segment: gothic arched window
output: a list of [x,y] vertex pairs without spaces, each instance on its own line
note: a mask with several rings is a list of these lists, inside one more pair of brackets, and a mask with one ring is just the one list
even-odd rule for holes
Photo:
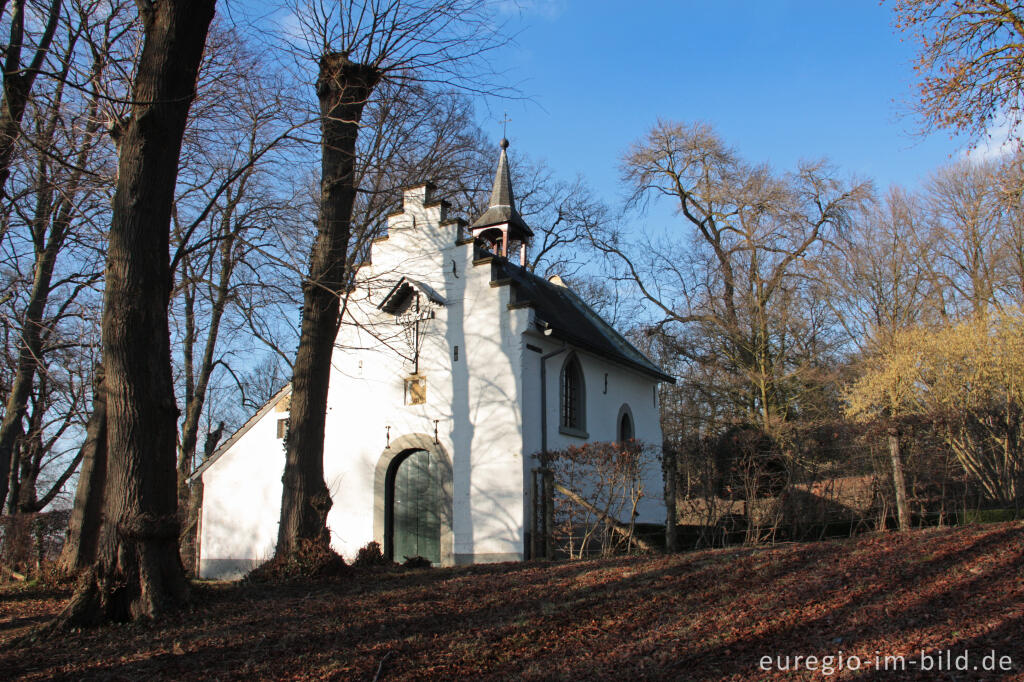
[[567,359],[562,368],[560,379],[560,430],[569,434],[585,437],[585,388],[582,370],[577,358],[574,353]]

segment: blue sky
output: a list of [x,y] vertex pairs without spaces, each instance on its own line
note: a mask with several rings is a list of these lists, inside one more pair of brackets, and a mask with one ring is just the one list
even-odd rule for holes
[[507,0],[505,14],[510,30],[517,33],[516,44],[504,50],[496,60],[527,97],[527,101],[493,102],[478,112],[485,129],[500,139],[502,114],[508,110],[511,144],[530,156],[545,159],[559,176],[569,178],[582,173],[602,194],[618,193],[618,159],[629,143],[643,135],[658,118],[708,121],[749,162],[769,162],[779,170],[792,169],[800,159],[827,157],[846,173],[875,180],[880,191],[894,183],[915,188],[933,169],[958,157],[965,145],[943,131],[924,137],[912,134],[918,122],[907,116],[907,103],[912,98],[914,42],[894,31],[891,3],[880,5],[874,0],[731,0],[699,1]]

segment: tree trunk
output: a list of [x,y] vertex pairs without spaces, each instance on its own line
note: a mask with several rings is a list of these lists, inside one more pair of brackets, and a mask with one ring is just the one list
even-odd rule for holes
[[589,511],[605,522],[607,527],[624,538],[631,541],[640,549],[647,552],[654,552],[653,548],[646,542],[636,536],[631,524],[625,524],[604,511],[599,509],[570,489],[559,483],[555,482],[552,489],[563,494],[573,502]]
[[68,533],[58,563],[59,571],[66,575],[74,574],[89,565],[95,560],[103,503],[103,492],[106,475],[107,457],[107,414],[103,372],[102,366],[98,366],[94,385],[93,408],[86,427],[86,438],[79,452],[82,462],[73,506],[69,521]]
[[677,515],[677,493],[678,477],[677,452],[675,448],[666,444],[663,448],[664,499],[666,510],[666,552],[678,552],[678,541],[676,526],[678,522]]
[[[220,235],[222,239],[219,249],[221,258],[221,270],[208,324],[207,335],[198,373],[193,385],[194,370],[193,353],[196,340],[194,302],[186,299],[186,326],[185,351],[187,382],[186,393],[185,418],[181,428],[181,442],[178,459],[178,509],[182,519],[183,529],[179,544],[183,563],[187,571],[192,571],[195,561],[195,536],[198,508],[191,498],[197,487],[187,482],[194,468],[199,426],[210,379],[215,365],[214,355],[219,334],[219,327],[231,295],[231,281],[235,264],[234,249],[237,233],[231,229],[231,218],[238,200],[232,197],[221,226]],[[222,421],[214,440],[215,447],[224,426]],[[194,286],[192,282],[186,282],[186,297],[190,297],[189,287]],[[187,261],[183,261],[183,272],[187,273]],[[211,432],[208,436],[206,448],[210,447]]]
[[899,529],[903,531],[908,530],[910,525],[910,518],[903,472],[903,466],[899,441],[899,432],[897,428],[893,427],[888,430],[888,438],[892,467],[898,517]]
[[381,76],[377,68],[351,62],[345,53],[332,53],[321,56],[317,90],[321,112],[322,144],[322,174],[318,234],[312,251],[309,277],[303,284],[303,303],[300,338],[293,375],[280,522],[276,556],[281,557],[294,553],[304,541],[330,545],[326,519],[332,503],[323,475],[323,449],[328,385],[333,351],[339,325],[340,297],[347,286],[347,250],[356,191],[355,182],[356,141],[359,123],[365,103]]
[[188,593],[179,555],[176,483],[176,433],[177,411],[173,389],[167,312],[171,287],[169,255],[170,219],[183,132],[192,100],[208,29],[214,13],[215,0],[138,0],[145,36],[133,87],[131,117],[113,133],[118,137],[119,161],[107,258],[102,334],[108,417],[108,455],[102,526],[94,566],[80,583],[61,620],[71,626],[157,617],[183,604]]
[[[183,565],[187,574],[194,576],[199,576],[199,518],[203,501],[204,487],[200,477],[188,485],[188,493],[184,508],[182,531],[179,543],[179,549]],[[204,461],[210,457],[215,450],[224,430],[224,422],[220,422],[217,428],[207,434],[206,441],[204,445]],[[182,504],[180,496],[178,504]]]

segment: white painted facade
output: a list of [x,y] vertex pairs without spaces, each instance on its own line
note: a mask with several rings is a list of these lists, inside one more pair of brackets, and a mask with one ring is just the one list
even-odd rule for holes
[[[333,548],[350,561],[371,540],[385,545],[383,473],[399,449],[427,444],[444,465],[450,499],[449,537],[441,539],[441,564],[518,560],[526,557],[530,508],[530,471],[539,465],[535,456],[541,449],[541,356],[565,348],[546,361],[547,447],[551,451],[588,441],[616,441],[618,418],[625,404],[632,415],[636,439],[661,446],[655,374],[542,332],[546,325],[557,327],[557,320],[540,320],[535,307],[515,298],[514,284],[495,276],[496,267],[517,268],[501,258],[483,258],[461,221],[447,220],[445,203],[432,200],[430,185],[405,190],[403,211],[389,217],[388,235],[373,244],[370,262],[362,267],[347,305],[333,360],[324,448],[325,480],[334,500],[328,519]],[[200,573],[203,577],[234,577],[271,556],[277,535],[285,445],[278,435],[278,421],[287,418],[288,389],[284,389],[198,470],[205,490],[199,529]],[[586,438],[559,432],[559,369],[574,352],[584,373]],[[661,471],[657,463],[650,468],[638,520],[664,524]],[[426,380],[426,396],[423,404],[409,404],[405,379],[415,373]],[[404,290],[413,309],[397,317],[379,306]],[[419,300],[419,334],[412,322]],[[403,280],[408,288],[393,291]]]

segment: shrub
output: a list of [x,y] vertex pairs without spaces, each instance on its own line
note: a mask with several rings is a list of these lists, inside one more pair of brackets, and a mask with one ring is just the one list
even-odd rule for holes
[[343,558],[323,543],[312,541],[301,541],[298,550],[286,556],[277,556],[255,568],[245,576],[244,582],[273,582],[289,580],[336,576],[344,573],[348,567]]
[[389,566],[393,563],[386,559],[383,554],[379,543],[375,541],[371,541],[358,550],[353,566],[360,567]]

